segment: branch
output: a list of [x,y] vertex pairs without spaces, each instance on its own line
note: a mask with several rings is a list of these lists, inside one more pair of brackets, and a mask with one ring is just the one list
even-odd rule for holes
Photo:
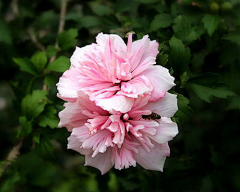
[[45,51],[45,47],[40,43],[36,37],[36,36],[32,28],[28,29],[27,32],[28,32],[31,39],[35,46],[42,51]]
[[21,138],[20,142],[15,146],[12,148],[8,155],[6,159],[6,163],[4,165],[2,169],[2,171],[1,178],[4,174],[6,169],[9,165],[11,165],[12,162],[19,156],[20,152],[20,150],[23,144],[24,138]]
[[[65,20],[67,5],[68,0],[61,0],[61,6],[60,17],[58,31],[57,35],[63,31],[65,24]],[[55,54],[54,57],[53,55],[50,59],[50,62],[53,62],[56,58]],[[58,44],[56,39],[55,48],[58,49]]]

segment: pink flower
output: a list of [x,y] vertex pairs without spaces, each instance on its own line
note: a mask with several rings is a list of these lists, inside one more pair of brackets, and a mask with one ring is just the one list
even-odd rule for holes
[[128,112],[132,108],[135,99],[146,94],[150,94],[151,96],[150,101],[155,101],[163,97],[169,89],[171,89],[174,85],[174,78],[170,75],[168,70],[161,66],[154,65],[158,51],[158,43],[155,41],[150,41],[147,35],[140,40],[132,42],[132,34],[129,34],[127,46],[124,42],[118,35],[108,35],[100,33],[96,38],[96,43],[80,48],[77,47],[71,58],[71,68],[65,72],[57,85],[58,91],[59,92],[58,96],[66,101],[75,102],[78,96],[78,91],[83,91],[88,94],[91,101],[95,101],[96,105],[110,112],[117,111],[124,113]]
[[[88,95],[79,90],[76,102],[69,102],[65,104],[65,109],[59,114],[60,120],[60,126],[66,126],[69,131],[72,131],[71,135],[68,139],[68,148],[76,151],[85,156],[85,165],[91,166],[100,170],[103,175],[105,173],[114,166],[115,168],[120,170],[132,166],[136,166],[136,162],[146,169],[153,170],[162,171],[166,157],[170,155],[170,151],[168,143],[178,132],[177,124],[171,121],[170,117],[172,117],[177,110],[177,100],[176,95],[167,93],[159,100],[149,102],[152,96],[146,95],[134,99],[132,109],[126,113],[122,113],[118,111],[109,112],[95,105],[95,102],[91,101]],[[160,115],[162,117],[158,120],[150,119],[148,120],[143,118],[142,115],[149,115],[153,112]]]

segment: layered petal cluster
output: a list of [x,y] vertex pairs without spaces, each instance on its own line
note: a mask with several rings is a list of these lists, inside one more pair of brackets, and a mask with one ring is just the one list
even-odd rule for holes
[[[68,128],[68,130],[72,132],[70,137],[68,139],[68,148],[76,151],[85,156],[85,165],[86,165],[98,168],[101,172],[103,174],[113,167],[120,170],[132,166],[136,166],[136,162],[146,169],[162,171],[165,159],[170,153],[168,143],[178,132],[177,124],[173,122],[170,118],[177,110],[177,102],[176,95],[168,93],[162,98],[157,101],[150,102],[151,96],[148,95],[139,97],[135,100],[132,109],[126,113],[122,113],[118,111],[109,112],[96,105],[95,102],[91,101],[88,95],[79,90],[78,95],[78,99],[74,102],[69,102],[65,104],[65,108],[59,115],[61,120],[60,125]],[[142,118],[142,115],[150,115],[153,111],[161,116],[161,120],[146,120]]]
[[136,166],[137,163],[146,169],[162,171],[165,160],[170,153],[168,143],[178,132],[177,124],[170,119],[178,109],[176,96],[167,92],[174,86],[174,79],[166,68],[156,65],[156,57],[158,53],[158,43],[149,39],[147,35],[141,39],[133,42],[131,32],[129,36],[127,44],[117,35],[108,35],[100,33],[96,38],[96,43],[80,48],[77,47],[71,58],[71,67],[62,76],[57,85],[59,97],[66,101],[64,110],[59,113],[60,120],[59,127],[66,127],[71,134],[68,140],[68,148],[76,151],[85,156],[85,165],[98,168],[103,174],[113,167],[120,170],[132,166]]
[[156,57],[158,53],[158,43],[155,41],[150,41],[147,35],[140,40],[132,42],[132,34],[129,34],[127,46],[119,35],[108,35],[100,33],[96,38],[96,43],[80,48],[77,47],[71,58],[71,65],[70,69],[66,71],[60,79],[57,85],[59,97],[66,101],[75,102],[78,96],[77,94],[79,90],[83,91],[88,94],[91,101],[95,101],[96,105],[108,111],[119,111],[123,113],[129,111],[132,107],[135,99],[145,94],[151,95],[150,101],[158,100],[164,96],[166,92],[174,86],[174,78],[170,75],[168,70],[161,66],[155,66],[156,61]]

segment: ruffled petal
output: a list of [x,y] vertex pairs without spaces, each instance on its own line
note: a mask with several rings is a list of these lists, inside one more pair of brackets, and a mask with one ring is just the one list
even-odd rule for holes
[[81,89],[81,84],[80,86],[78,78],[79,72],[74,68],[71,69],[66,71],[65,71],[57,84],[58,93],[58,97],[66,101],[72,102],[76,101],[78,94],[77,95],[79,89]]
[[165,96],[162,98],[154,102],[150,102],[142,109],[150,110],[158,114],[163,117],[171,117],[175,114],[178,109],[177,100],[177,95],[171,94],[167,92]]
[[115,96],[109,97],[111,98],[97,99],[96,101],[96,105],[99,106],[105,110],[110,111],[108,112],[119,111],[122,113],[125,113],[131,110],[132,106],[133,106],[134,100],[133,98],[129,98],[124,96],[113,95]]
[[111,153],[112,149],[110,148],[109,147],[105,153],[97,153],[99,154],[94,157],[94,158],[90,156],[86,156],[85,159],[85,166],[91,166],[96,168],[100,170],[102,175],[109,171],[113,166],[113,164],[111,160]]
[[71,130],[75,127],[80,127],[84,125],[87,121],[88,117],[83,114],[82,111],[82,107],[76,102],[74,103],[66,103],[64,104],[65,108],[60,113],[59,111],[59,115],[60,121],[58,126],[61,127],[65,127],[69,130],[67,131],[73,131]]
[[178,127],[176,123],[174,122],[169,118],[165,117],[161,117],[161,119],[159,121],[159,127],[156,128],[156,134],[152,135],[148,135],[149,137],[158,143],[161,144],[165,143],[173,139],[178,133]]
[[153,90],[151,94],[151,98],[150,101],[155,101],[165,96],[166,92],[172,88],[175,84],[174,81],[174,77],[171,76],[168,69],[165,68],[161,66],[154,66],[150,67],[142,73],[140,74],[146,76],[152,85],[153,86]]
[[155,147],[150,150],[150,152],[148,152],[141,146],[137,149],[139,149],[139,152],[138,153],[134,153],[134,158],[136,159],[137,163],[141,165],[144,168],[150,170],[163,171],[163,167],[165,162],[166,157],[170,155],[170,149],[167,143],[165,144],[160,144],[154,143]]

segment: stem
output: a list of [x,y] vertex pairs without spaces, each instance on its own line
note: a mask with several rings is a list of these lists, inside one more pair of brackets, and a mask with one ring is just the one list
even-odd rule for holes
[[32,30],[31,28],[27,30],[32,41],[36,47],[42,51],[45,51],[45,47],[40,43],[36,37],[35,32],[34,34],[33,28]]
[[21,138],[20,142],[15,146],[12,148],[8,155],[6,159],[6,163],[4,165],[2,169],[2,173],[0,178],[4,175],[6,168],[15,160],[16,160],[20,153],[20,150],[23,144],[24,138]]
[[[61,6],[60,17],[58,31],[57,35],[63,31],[65,24],[65,20],[67,5],[68,0],[61,0]],[[50,59],[50,63],[54,61],[56,59],[56,55],[52,56]],[[58,49],[58,44],[56,39],[55,48]]]

